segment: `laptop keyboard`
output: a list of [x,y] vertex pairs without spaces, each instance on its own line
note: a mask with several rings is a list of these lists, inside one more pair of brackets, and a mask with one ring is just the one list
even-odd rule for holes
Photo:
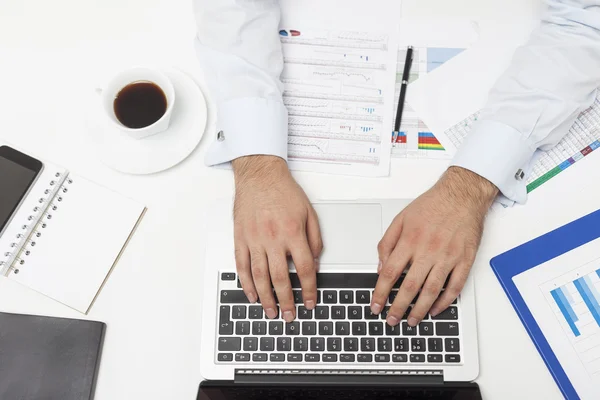
[[443,312],[435,317],[428,315],[417,327],[410,327],[406,320],[411,309],[407,311],[399,325],[391,327],[385,321],[389,307],[396,295],[402,279],[397,282],[382,313],[376,316],[370,312],[371,296],[378,277],[376,273],[317,273],[318,300],[315,309],[309,310],[303,306],[299,277],[295,274],[290,274],[296,307],[296,321],[286,324],[278,310],[278,318],[271,320],[267,318],[260,304],[249,304],[235,273],[224,273],[220,274],[216,359],[217,363],[331,363],[354,364],[374,363],[455,365],[461,363],[460,320],[460,299]]

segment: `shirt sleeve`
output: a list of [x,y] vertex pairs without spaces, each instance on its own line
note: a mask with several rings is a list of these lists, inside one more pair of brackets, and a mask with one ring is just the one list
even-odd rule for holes
[[205,75],[209,89],[217,107],[217,134],[213,139],[205,159],[207,166],[225,163],[240,157],[250,155],[272,155],[287,159],[287,110],[283,103],[280,77],[283,67],[283,57],[278,32],[280,17],[280,8],[277,0],[193,0],[197,26],[196,51]]
[[527,43],[515,52],[510,67],[499,79],[490,93],[487,104],[480,118],[457,152],[452,164],[473,171],[496,185],[504,196],[515,202],[524,203],[527,197],[526,182],[528,177],[516,173],[520,170],[527,173],[536,150],[549,150],[565,136],[580,113],[593,104],[600,81],[600,0],[546,0],[546,9],[540,25],[532,34]]

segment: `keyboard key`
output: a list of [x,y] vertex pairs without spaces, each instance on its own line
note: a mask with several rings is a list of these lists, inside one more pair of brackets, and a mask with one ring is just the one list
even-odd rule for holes
[[336,306],[332,307],[332,319],[336,320],[337,319],[345,319],[346,315],[345,311],[346,311],[344,306]]
[[423,354],[411,354],[410,357],[410,362],[413,363],[424,363],[425,361],[425,355]]
[[385,306],[387,307],[384,307],[380,315],[380,317],[382,320],[386,320],[389,312],[390,307],[389,306]]
[[379,338],[377,339],[378,345],[378,351],[381,352],[391,352],[392,350],[392,339],[390,338]]
[[320,337],[310,338],[310,351],[319,352],[321,352],[325,350],[325,339]]
[[234,273],[222,273],[221,276],[221,280],[226,281],[235,281],[236,279],[236,274]]
[[301,306],[299,307],[298,308],[298,318],[301,319],[312,319],[313,313],[313,311],[312,310],[308,310],[306,307],[302,306]]
[[319,322],[319,335],[333,335],[333,322]]
[[323,303],[328,304],[336,304],[337,302],[337,292],[335,291],[327,291],[327,290],[323,292]]
[[365,291],[357,291],[356,294],[356,303],[359,304],[370,304],[370,292],[367,290],[363,290]]
[[350,320],[357,319],[362,319],[362,307],[358,306],[351,306],[349,307],[348,308],[348,319],[352,319]]
[[286,335],[295,336],[300,334],[300,323],[301,322],[295,321],[291,323],[286,323]]
[[383,335],[383,325],[385,325],[381,322],[369,322],[369,335],[372,336],[379,336]]
[[294,300],[295,304],[303,304],[303,299],[302,292],[299,290],[294,290],[293,293]]
[[302,352],[307,351],[308,351],[308,338],[301,337],[299,338],[294,338],[294,351]]
[[459,352],[460,350],[460,344],[458,339],[450,338],[446,338],[445,341],[445,351],[448,352]]
[[408,356],[405,354],[393,354],[392,357],[392,361],[398,363],[404,363],[408,362]]
[[324,354],[323,357],[323,362],[337,362],[338,357],[337,354]]
[[458,299],[453,299],[455,300],[451,303],[455,305],[456,303],[457,305]]
[[352,291],[341,291],[340,294],[340,303],[343,304],[350,304],[354,303],[354,296]]
[[[428,341],[428,347],[429,351],[434,353],[438,353],[443,351],[443,346],[442,339],[440,338],[429,338]],[[455,339],[450,339],[453,340]]]
[[302,322],[302,334],[306,336],[306,335],[310,335],[310,336],[318,334],[317,333],[317,323],[312,321],[304,321],[306,322]]
[[389,304],[393,304],[394,301],[398,293],[398,291],[396,290],[392,290],[389,295],[388,300]]
[[250,322],[248,321],[237,321],[235,327],[235,334],[238,335],[249,335],[250,333]]
[[237,282],[237,288],[240,288],[241,290],[242,286],[241,283],[238,277]]
[[431,318],[434,320],[457,320],[458,318],[458,308],[453,306],[451,306],[434,317]]
[[426,350],[426,342],[424,338],[412,338],[411,341],[411,351],[414,352],[425,352]]
[[371,310],[370,306],[364,306],[364,319],[370,320],[374,320],[379,319],[379,316],[375,314],[372,313]]
[[428,354],[427,358],[427,362],[432,363],[439,363],[443,362],[443,356],[440,354]]
[[390,362],[390,355],[388,354],[376,354],[375,357],[375,362]]
[[341,336],[345,336],[350,334],[350,323],[348,322],[336,322],[335,333],[336,335]]
[[366,323],[364,322],[353,322],[352,325],[352,335],[357,336],[363,336],[367,334],[366,327]]
[[267,323],[264,321],[254,321],[252,324],[252,334],[255,335],[265,335],[267,330]]
[[302,354],[297,354],[291,353],[287,355],[287,361],[290,362],[301,362],[302,360]]
[[407,338],[395,338],[394,341],[394,351],[397,352],[408,352],[409,350],[409,339]]
[[249,309],[249,319],[263,319],[263,308],[260,306],[250,306]]
[[270,321],[269,324],[269,335],[282,335],[283,333],[283,322],[279,321]]
[[241,349],[241,338],[237,337],[221,337],[218,341],[218,350],[221,351],[240,351]]
[[375,339],[373,338],[361,338],[361,351],[364,352],[374,352],[375,350]]
[[233,354],[231,353],[219,353],[218,356],[218,361],[221,362],[229,362],[233,361]]
[[277,353],[274,353],[270,354],[270,361],[273,362],[284,362],[285,360],[285,354]]
[[245,294],[242,290],[223,290],[220,294],[220,300],[221,304],[248,304],[250,303]]
[[387,324],[385,324],[386,336],[399,336],[400,334],[400,330],[401,328],[399,324],[394,326],[391,326]]
[[255,362],[266,362],[268,358],[267,359],[267,354],[263,353],[254,353],[252,357],[252,361]]
[[243,350],[246,351],[257,351],[258,349],[258,338],[252,337],[245,337],[243,343]]
[[282,351],[286,352],[291,351],[291,345],[292,339],[287,337],[281,337],[277,338],[277,351],[282,352]]
[[233,323],[230,319],[230,306],[220,306],[219,333],[221,335],[232,335],[234,327]]
[[236,353],[235,356],[235,361],[238,362],[249,362],[251,358],[250,354],[248,353]]
[[319,362],[320,360],[320,355],[318,354],[314,354],[308,353],[310,354],[305,354],[305,362]]
[[407,322],[402,322],[402,332],[403,336],[416,336],[417,332],[417,329],[418,328],[409,326]]
[[260,339],[260,351],[267,352],[271,352],[275,350],[275,339],[271,337],[264,337]]
[[373,358],[371,354],[359,354],[356,361],[364,363],[368,363],[372,362]]
[[419,325],[419,335],[422,336],[433,336],[434,332],[433,331],[433,323],[431,322],[421,322]]
[[454,322],[436,322],[436,332],[437,336],[458,336],[459,334],[459,328],[458,323]]
[[354,352],[359,351],[359,343],[357,338],[344,338],[344,351],[349,352]]
[[355,355],[353,354],[341,354],[340,357],[340,362],[355,362]]
[[445,357],[445,361],[448,363],[460,363],[461,361],[460,355],[456,354],[447,354]]
[[327,351],[332,352],[338,352],[342,350],[342,342],[341,338],[328,338],[327,341]]
[[329,307],[327,306],[317,306],[315,309],[315,318],[318,319],[329,319]]
[[245,319],[246,317],[246,306],[233,306],[232,311],[232,319]]
[[[324,289],[362,289],[375,287],[379,275],[375,273],[317,273],[317,287]],[[300,279],[296,273],[290,273],[290,279],[293,289],[301,289]],[[402,281],[403,277],[394,284],[395,289],[399,287]]]

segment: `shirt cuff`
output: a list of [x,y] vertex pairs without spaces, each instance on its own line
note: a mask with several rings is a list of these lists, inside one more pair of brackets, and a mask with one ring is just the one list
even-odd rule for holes
[[238,98],[219,104],[218,112],[217,133],[205,157],[205,165],[212,166],[228,162],[240,157],[252,155],[268,155],[277,156],[287,161],[287,149],[288,115],[286,107],[279,102],[262,98]]
[[507,199],[522,204],[526,202],[527,194],[526,184],[530,171],[530,166],[535,150],[535,146],[517,130],[505,124],[490,120],[483,120],[476,124],[456,153],[451,165],[467,169],[479,175],[494,184]]

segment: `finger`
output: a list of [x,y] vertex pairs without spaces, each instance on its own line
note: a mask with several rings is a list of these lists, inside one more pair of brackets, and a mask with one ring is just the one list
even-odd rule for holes
[[449,264],[442,265],[434,266],[427,277],[419,295],[418,299],[409,316],[409,320],[416,319],[417,323],[421,322],[430,310],[432,305],[438,298],[448,275],[454,266],[454,265]]
[[467,263],[460,264],[451,272],[449,281],[443,293],[433,305],[430,312],[431,316],[435,316],[446,310],[459,295],[464,287],[467,280],[472,263],[466,262]]
[[399,213],[394,219],[381,240],[378,245],[379,262],[378,269],[378,273],[379,273],[396,247],[400,238],[401,233],[403,224],[402,222],[403,220],[402,213]]
[[236,269],[243,289],[250,303],[256,303],[258,298],[251,271],[251,267],[250,256],[248,248],[243,242],[236,242],[235,253]]
[[266,253],[262,248],[258,247],[250,250],[252,276],[262,305],[266,313],[268,318],[272,319],[277,317],[277,310],[272,288]]
[[308,243],[314,259],[318,259],[321,254],[323,249],[323,245],[320,228],[318,217],[315,210],[311,208],[309,211],[306,227],[306,231],[307,235]]
[[410,259],[409,252],[404,250],[406,247],[398,245],[394,251],[383,266],[378,278],[371,303],[371,310],[374,314],[378,314],[382,311],[383,307],[386,303],[391,290],[400,277]]
[[298,238],[291,246],[289,246],[292,257],[301,285],[304,304],[307,309],[311,310],[315,307],[317,299],[316,266],[316,264],[312,253],[307,241]]
[[[417,258],[415,262],[412,264],[399,289],[395,299],[388,312],[387,323],[392,326],[398,324],[413,300],[418,294],[432,266],[432,262],[422,258]],[[408,323],[411,326],[416,326],[418,322],[415,318],[409,318]]]
[[271,278],[279,303],[283,319],[287,322],[292,322],[295,318],[295,307],[292,289],[290,280],[286,254],[284,248],[270,250],[268,254],[269,269]]

